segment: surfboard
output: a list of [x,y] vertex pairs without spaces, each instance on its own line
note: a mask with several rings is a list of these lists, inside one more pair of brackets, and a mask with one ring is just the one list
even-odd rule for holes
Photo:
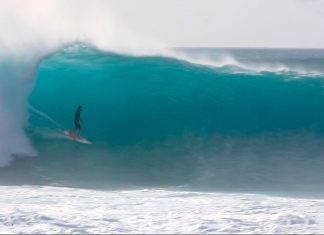
[[77,136],[70,131],[64,131],[65,136],[69,138],[70,140],[78,142],[84,144],[92,144],[91,142],[84,138],[80,137]]

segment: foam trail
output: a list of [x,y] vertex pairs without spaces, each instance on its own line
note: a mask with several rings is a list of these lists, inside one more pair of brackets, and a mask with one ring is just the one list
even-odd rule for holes
[[43,118],[47,120],[56,126],[59,129],[64,130],[67,128],[65,128],[60,124],[46,114],[38,110],[31,105],[28,105],[28,108],[34,113]]

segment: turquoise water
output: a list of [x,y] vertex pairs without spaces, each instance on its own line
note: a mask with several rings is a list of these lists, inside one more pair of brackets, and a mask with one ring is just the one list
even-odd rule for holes
[[[213,189],[248,190],[252,189],[273,190],[315,190],[322,185],[323,167],[324,101],[322,67],[324,60],[324,50],[214,49],[176,49],[182,53],[196,57],[204,54],[215,60],[227,53],[236,59],[238,64],[230,64],[219,67],[205,66],[172,58],[158,57],[133,57],[100,51],[86,46],[75,45],[61,50],[41,61],[37,73],[37,79],[29,100],[29,119],[26,131],[38,153],[38,157],[31,160],[33,182],[74,186],[112,187],[112,185],[186,186]],[[74,111],[79,104],[83,105],[83,126],[82,135],[94,143],[88,147],[65,139],[61,134],[62,130],[73,128]],[[291,69],[255,71],[249,68],[265,66],[277,68],[279,64]],[[302,68],[303,73],[293,68]]]
[[185,133],[202,136],[234,133],[248,135],[254,135],[265,132],[294,131],[304,130],[318,133],[322,133],[324,129],[324,114],[323,81],[321,77],[308,77],[294,78],[294,72],[280,73],[265,72],[257,74],[242,74],[231,73],[223,67],[219,69],[195,65],[182,61],[158,57],[145,57],[139,58],[123,56],[109,53],[104,54],[88,48],[80,48],[77,50],[60,52],[42,62],[40,66],[36,85],[29,99],[31,104],[41,110],[66,127],[73,127],[73,117],[76,106],[80,104],[84,106],[83,117],[84,121],[84,134],[95,142],[101,141],[113,146],[119,145],[136,144],[142,141],[146,141],[154,143],[162,141],[167,138],[181,136]]

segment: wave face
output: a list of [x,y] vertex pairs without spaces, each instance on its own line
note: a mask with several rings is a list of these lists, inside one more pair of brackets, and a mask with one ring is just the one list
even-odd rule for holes
[[[39,156],[35,158],[21,161],[10,168],[21,167],[30,173],[30,182],[98,187],[109,187],[113,185],[187,185],[212,189],[237,189],[262,188],[266,190],[282,188],[316,190],[322,184],[319,179],[323,177],[324,115],[323,76],[318,65],[324,62],[324,50],[286,50],[238,49],[226,50],[226,54],[235,59],[236,63],[217,67],[205,66],[171,58],[159,57],[133,57],[101,52],[83,45],[76,45],[64,49],[43,60],[39,66],[35,87],[29,98],[29,122],[26,132]],[[74,111],[79,104],[83,105],[82,118],[84,122],[82,134],[94,143],[90,146],[80,145],[64,138],[61,130],[73,128]],[[225,54],[225,49],[179,49],[177,53],[195,58],[204,57],[218,61],[216,57]],[[283,63],[289,70],[276,71],[251,69],[251,63],[255,68],[265,64],[269,69]],[[303,68],[303,74],[293,68]]]
[[[58,53],[42,62],[40,67],[36,86],[30,98],[31,104],[43,111],[57,121],[67,127],[71,126],[75,107],[79,104],[83,105],[85,109],[83,116],[86,121],[84,133],[95,141],[103,141],[110,144],[136,144],[142,141],[159,142],[169,137],[181,136],[185,133],[201,136],[235,133],[250,135],[267,132],[307,130],[322,133],[324,129],[323,114],[324,101],[322,87],[323,83],[321,78],[308,76],[296,79],[297,73],[293,72],[279,73],[266,72],[255,74],[231,73],[230,67],[215,68],[199,66],[182,61],[158,57],[130,57],[113,54],[105,54],[85,47],[73,47]],[[324,50],[322,54],[324,61]]]

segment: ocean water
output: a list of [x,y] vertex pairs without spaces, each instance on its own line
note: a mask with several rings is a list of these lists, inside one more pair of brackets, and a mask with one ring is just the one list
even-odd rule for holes
[[[317,192],[323,185],[322,180],[324,163],[322,155],[323,148],[324,120],[323,74],[324,50],[216,49],[176,49],[177,53],[195,58],[207,58],[217,61],[230,56],[235,63],[216,67],[194,64],[184,60],[154,56],[134,57],[99,51],[84,45],[75,45],[61,50],[40,62],[33,90],[28,98],[29,116],[26,134],[38,153],[38,157],[31,160],[45,180],[44,184],[53,183],[65,186],[71,185],[109,187],[113,185],[144,186],[176,186],[183,185],[211,190],[225,190],[250,189],[271,191],[292,190],[313,190]],[[83,105],[82,118],[84,122],[82,135],[93,142],[89,147],[65,140],[61,130],[72,128],[75,109],[79,104]],[[246,69],[251,66],[274,68],[263,71]],[[77,167],[81,172],[64,169],[69,166]],[[294,71],[295,66],[302,71]],[[278,71],[278,65],[284,69]]]
[[[3,223],[1,230],[7,232],[61,232],[98,233],[102,232],[125,233],[133,232],[148,233],[260,233],[323,232],[324,150],[324,49],[308,49],[174,48],[169,55],[134,56],[101,50],[88,44],[76,43],[59,49],[45,56],[34,65],[27,60],[1,60],[1,74],[4,79],[0,91],[1,130],[0,141],[1,152],[0,190],[14,195],[15,199],[7,196],[0,200],[7,210],[0,213],[0,218]],[[93,145],[84,145],[68,140],[62,131],[73,128],[74,109],[82,104],[82,135],[91,141]],[[17,203],[28,205],[25,209],[17,207]]]

